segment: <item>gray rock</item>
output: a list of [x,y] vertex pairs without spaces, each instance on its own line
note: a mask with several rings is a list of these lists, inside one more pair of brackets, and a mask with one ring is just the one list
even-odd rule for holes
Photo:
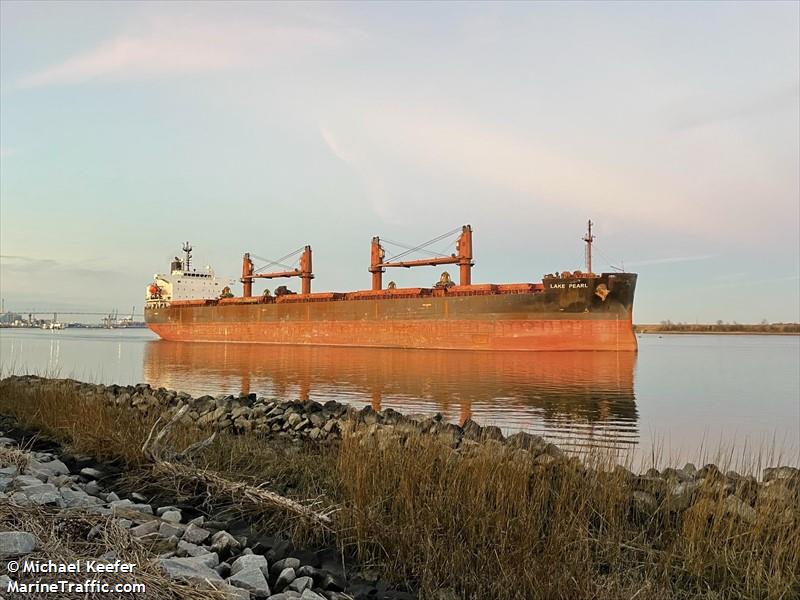
[[309,425],[311,420],[307,419],[303,419],[299,422],[293,427],[294,431],[299,431],[303,429]]
[[14,488],[18,490],[26,487],[42,485],[42,481],[36,477],[29,475],[18,475],[14,480]]
[[540,435],[534,435],[524,432],[518,432],[508,437],[507,442],[510,447],[533,451],[541,451],[546,447],[547,443]]
[[277,577],[285,568],[289,568],[296,569],[300,568],[301,564],[299,559],[290,557],[291,558],[285,558],[277,561],[271,566],[270,570],[270,574]]
[[763,476],[763,481],[766,482],[782,479],[793,479],[800,480],[800,469],[787,466],[782,467],[768,468],[764,469]]
[[247,590],[226,584],[216,588],[223,593],[225,597],[229,600],[250,600],[250,592]]
[[76,477],[69,475],[56,475],[52,476],[48,476],[45,483],[50,483],[60,488],[72,484]]
[[686,509],[691,505],[693,494],[700,484],[695,481],[683,481],[673,486],[667,499],[667,503],[670,509],[677,511],[681,511]]
[[214,568],[220,563],[219,556],[215,553],[208,553],[199,555],[200,556],[181,559],[191,564],[197,564],[206,566],[210,568]]
[[316,428],[321,429],[325,423],[326,417],[320,413],[316,412],[311,414],[308,418],[315,429]]
[[202,546],[187,542],[183,540],[180,540],[177,545],[177,550],[176,554],[179,556],[184,557],[188,556],[193,557],[199,556],[210,553],[210,550]]
[[296,579],[296,575],[294,569],[289,566],[281,571],[278,577],[275,584],[275,589],[279,591],[282,590]]
[[138,512],[145,514],[152,515],[153,513],[152,507],[148,504],[140,504],[131,502],[131,500],[126,499],[111,502],[109,505],[116,515],[117,509],[125,509]]
[[31,503],[38,505],[46,505],[51,504],[63,506],[64,502],[61,495],[55,486],[51,484],[42,483],[38,485],[24,487],[21,491],[28,498]]
[[194,522],[190,522],[185,531],[182,539],[190,543],[197,544],[203,543],[211,535],[209,531],[198,526]]
[[294,580],[288,585],[288,589],[294,591],[302,593],[305,589],[313,587],[313,580],[311,577],[305,576],[303,577],[299,577]]
[[686,463],[686,465],[681,470],[688,476],[692,478],[697,474],[697,470],[696,466],[692,463]]
[[565,453],[556,445],[549,442],[544,448],[544,452],[548,455],[558,460],[562,460],[566,457]]
[[106,502],[111,503],[111,502],[115,502],[120,500],[119,496],[114,492],[111,492],[106,495]]
[[732,495],[725,498],[724,502],[726,513],[736,515],[744,521],[748,523],[753,523],[756,519],[757,515],[755,509],[737,497]]
[[231,550],[238,549],[240,546],[239,542],[231,535],[225,531],[219,531],[211,537],[211,549],[215,552],[221,553],[227,550]]
[[91,481],[83,487],[87,494],[94,496],[100,495],[101,491],[99,484],[95,481]]
[[37,476],[41,473],[46,476],[69,475],[69,470],[63,462],[57,459],[46,462],[41,462],[37,460],[30,460],[28,466],[28,471]]
[[105,507],[101,506],[97,506],[93,507],[89,507],[87,510],[92,513],[106,516],[112,516],[113,512],[110,508]]
[[249,554],[243,554],[232,563],[231,568],[231,574],[236,574],[240,571],[249,568],[257,568],[262,571],[265,577],[269,576],[268,564],[266,559],[263,555]]
[[655,512],[658,506],[656,498],[652,495],[643,491],[638,490],[633,492],[633,503],[634,507],[639,513],[650,516]]
[[171,510],[163,512],[160,516],[165,521],[172,523],[180,523],[182,519],[182,515],[180,511],[176,509],[177,510]]
[[155,519],[131,528],[130,531],[131,535],[138,538],[141,538],[147,535],[155,533],[159,531],[159,522]]
[[65,487],[64,489],[60,490],[61,496],[64,500],[64,505],[68,508],[85,508],[91,506],[96,506],[100,504],[101,500],[84,492],[75,491]]
[[161,521],[160,525],[158,530],[160,535],[167,538],[174,536],[178,538],[182,536],[184,532],[184,527],[179,524],[175,524]]
[[85,477],[92,479],[100,479],[104,476],[103,472],[97,469],[89,467],[84,467],[86,468],[81,469],[79,473]]
[[266,579],[260,568],[254,566],[250,566],[242,569],[238,572],[228,578],[227,582],[231,585],[248,590],[257,598],[267,598],[270,594],[270,590]]
[[796,506],[797,502],[797,493],[792,488],[791,479],[782,479],[774,478],[758,487],[757,493],[759,504],[774,504],[790,506]]
[[166,512],[173,510],[177,510],[176,507],[169,505],[165,506],[162,506],[157,508],[155,514],[160,517]]
[[0,557],[9,557],[25,555],[31,553],[37,548],[39,541],[35,535],[27,532],[0,532]]
[[183,580],[195,583],[211,582],[212,583],[222,583],[224,579],[212,568],[217,566],[218,562],[218,558],[216,554],[209,554],[197,557],[177,558],[168,558],[159,560],[159,566],[170,578]]
[[321,596],[309,588],[302,591],[301,600],[327,600],[325,597]]

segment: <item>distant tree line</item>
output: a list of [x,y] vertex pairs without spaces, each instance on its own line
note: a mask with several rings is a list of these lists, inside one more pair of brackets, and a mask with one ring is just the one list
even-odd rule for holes
[[669,320],[662,321],[658,324],[640,324],[634,326],[635,331],[642,333],[665,332],[712,333],[769,333],[792,334],[800,333],[800,323],[769,323],[766,319],[758,324],[742,324],[735,321],[727,322],[719,320],[712,324],[704,324],[677,322]]

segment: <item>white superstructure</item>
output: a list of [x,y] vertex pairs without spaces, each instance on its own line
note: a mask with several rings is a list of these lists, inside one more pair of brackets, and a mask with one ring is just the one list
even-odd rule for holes
[[233,282],[228,279],[217,277],[211,267],[207,266],[204,271],[191,270],[191,247],[187,242],[183,247],[186,257],[183,261],[177,257],[172,261],[170,274],[154,274],[154,282],[147,287],[146,299],[148,303],[156,303],[161,301],[207,299],[215,299],[230,293],[230,286]]

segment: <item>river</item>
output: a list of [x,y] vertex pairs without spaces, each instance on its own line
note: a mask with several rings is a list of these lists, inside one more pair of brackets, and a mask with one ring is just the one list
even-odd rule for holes
[[194,394],[251,393],[283,399],[337,400],[377,409],[389,407],[407,413],[442,414],[451,422],[475,421],[499,426],[506,434],[522,430],[542,435],[558,444],[578,450],[595,447],[618,449],[624,459],[638,464],[710,461],[737,464],[738,458],[759,456],[763,464],[798,464],[800,453],[800,336],[717,335],[639,335],[639,353],[583,352],[504,353],[187,343],[159,341],[149,330],[66,329],[57,332],[32,329],[0,329],[0,368],[4,376],[13,373],[33,373],[103,383],[131,384],[141,382]]

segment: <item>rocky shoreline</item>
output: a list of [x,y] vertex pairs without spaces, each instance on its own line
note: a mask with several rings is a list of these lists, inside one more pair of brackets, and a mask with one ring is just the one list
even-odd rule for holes
[[[214,597],[236,600],[347,600],[361,598],[414,599],[415,594],[391,589],[374,578],[367,582],[358,571],[345,572],[342,556],[332,549],[309,551],[297,549],[287,540],[256,535],[240,525],[235,529],[229,528],[230,522],[208,519],[195,507],[159,503],[137,492],[125,493],[114,485],[121,469],[111,463],[99,463],[91,457],[64,453],[61,448],[15,426],[12,420],[4,417],[0,423],[0,502],[19,507],[36,507],[52,512],[62,511],[66,514],[81,511],[102,519],[86,533],[87,542],[102,535],[106,529],[117,527],[127,531],[133,542],[146,547],[153,563],[165,576],[219,594]],[[42,543],[29,531],[0,531],[0,559],[36,559]],[[112,551],[99,556],[88,556],[83,560],[112,565],[118,556]],[[15,574],[0,574],[0,599]]]
[[[681,468],[650,469],[645,473],[634,473],[621,466],[592,465],[537,436],[521,432],[505,437],[498,427],[482,426],[469,420],[460,426],[444,421],[440,414],[432,417],[404,415],[389,408],[376,413],[370,406],[360,409],[333,401],[327,403],[282,401],[249,395],[236,397],[229,395],[199,397],[142,384],[131,386],[104,385],[29,376],[15,376],[0,380],[0,394],[13,387],[46,393],[69,393],[148,418],[180,416],[180,423],[199,430],[237,436],[253,436],[265,443],[337,448],[345,439],[356,440],[365,451],[379,450],[390,444],[406,444],[421,437],[439,442],[455,457],[466,457],[483,448],[497,448],[501,454],[529,464],[540,477],[559,477],[564,471],[588,481],[615,481],[623,492],[630,523],[651,524],[666,518],[673,522],[710,522],[722,517],[747,527],[766,522],[793,529],[800,521],[800,469],[790,466],[764,468],[759,477],[722,470],[712,463],[699,468],[690,463]],[[22,452],[20,462],[0,468],[0,503],[41,506],[53,510],[82,510],[112,520],[139,543],[147,544],[162,574],[177,580],[211,587],[231,598],[328,600],[390,598],[398,600],[416,598],[416,593],[391,588],[356,567],[333,549],[297,550],[287,540],[260,536],[208,517],[195,507],[155,501],[138,493],[125,494],[113,487],[118,465],[97,463],[92,457],[66,454],[55,446]],[[0,532],[0,554],[35,550],[25,532]],[[20,430],[15,437],[0,439],[0,452],[32,438]],[[441,598],[458,598],[457,593],[445,589]],[[14,422],[8,421],[0,429],[14,430]]]

